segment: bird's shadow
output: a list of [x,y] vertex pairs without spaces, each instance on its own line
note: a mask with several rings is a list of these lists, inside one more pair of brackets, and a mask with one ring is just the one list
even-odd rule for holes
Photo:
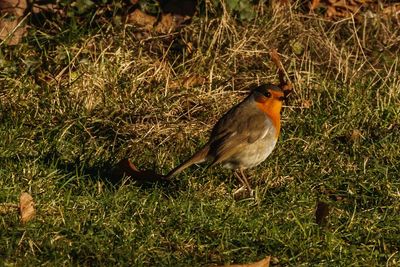
[[84,177],[93,181],[101,181],[112,190],[115,190],[122,186],[129,184],[133,184],[143,189],[146,189],[156,187],[164,189],[166,194],[175,191],[182,186],[180,182],[164,179],[164,176],[150,169],[142,171],[137,168],[129,159],[123,159],[119,161],[113,160],[114,159],[97,161],[90,165],[78,159],[71,161],[67,161],[56,151],[47,154],[43,159],[44,163],[48,165],[55,165],[56,169],[61,173],[63,177],[59,182],[64,186],[68,183],[78,182],[79,179],[73,179],[74,176]]

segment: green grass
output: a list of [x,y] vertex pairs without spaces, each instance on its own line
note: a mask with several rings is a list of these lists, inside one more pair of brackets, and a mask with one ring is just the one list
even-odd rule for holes
[[[400,82],[398,41],[400,36],[396,23],[377,17],[358,22],[350,19],[334,22],[311,16],[306,18],[295,9],[288,15],[267,9],[252,23],[237,23],[226,14],[215,18],[197,17],[174,38],[154,35],[143,38],[134,27],[103,24],[73,29],[60,22],[60,31],[34,27],[23,43],[15,47],[1,47],[0,94],[0,203],[17,203],[20,191],[30,192],[36,201],[37,217],[23,226],[15,212],[2,213],[0,219],[0,261],[7,266],[50,265],[206,266],[216,264],[253,262],[271,254],[279,266],[395,266],[399,264],[400,230]],[[245,96],[247,86],[260,82],[277,81],[276,71],[267,53],[273,46],[279,49],[295,90],[283,112],[282,134],[275,150],[265,163],[247,172],[257,193],[254,199],[235,200],[232,193],[239,185],[231,172],[220,168],[192,167],[170,183],[139,186],[133,183],[114,185],[108,182],[112,166],[126,156],[142,169],[153,168],[165,174],[206,142],[210,128],[223,113]],[[195,75],[205,76],[207,83],[189,88],[170,88],[172,82]],[[331,210],[324,228],[315,223],[315,208],[318,200],[329,203]],[[294,41],[303,48],[301,55],[292,49]],[[193,51],[187,48],[186,43],[192,43]]]

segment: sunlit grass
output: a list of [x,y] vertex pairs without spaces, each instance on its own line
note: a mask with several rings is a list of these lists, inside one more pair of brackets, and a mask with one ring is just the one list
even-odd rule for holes
[[[29,191],[36,201],[37,217],[27,225],[21,225],[16,214],[8,213],[0,217],[0,261],[10,265],[32,264],[66,265],[71,263],[85,265],[193,266],[257,261],[270,254],[281,265],[374,266],[387,264],[392,267],[399,263],[400,232],[399,228],[400,104],[399,48],[393,44],[400,38],[393,23],[375,18],[361,22],[349,20],[333,22],[316,17],[306,17],[293,11],[290,15],[270,11],[251,24],[236,22],[226,14],[218,18],[197,17],[174,38],[156,35],[146,38],[136,33],[134,26],[95,28],[69,39],[63,33],[48,40],[35,28],[23,44],[15,48],[2,47],[0,134],[0,202],[17,202],[19,192]],[[283,110],[282,134],[275,150],[266,162],[248,172],[256,192],[255,199],[235,200],[232,193],[239,186],[232,173],[219,167],[194,166],[167,184],[140,186],[128,183],[116,186],[108,182],[110,168],[122,158],[128,157],[141,168],[153,168],[165,174],[206,142],[210,128],[223,113],[245,96],[248,85],[279,80],[268,55],[269,49],[278,49],[296,90]],[[331,205],[327,226],[321,227],[315,223],[315,209],[318,199]],[[206,82],[187,89],[170,87],[171,81],[182,80],[192,75],[201,75]],[[388,38],[390,31],[396,38]]]

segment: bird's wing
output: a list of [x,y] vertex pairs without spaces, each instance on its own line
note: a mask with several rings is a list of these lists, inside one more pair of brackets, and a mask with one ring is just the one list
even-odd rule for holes
[[267,134],[271,132],[273,128],[272,122],[266,117],[266,115],[257,109],[248,105],[239,105],[231,110],[218,121],[212,132],[212,140],[210,140],[210,151],[214,156],[213,164],[219,163],[224,161],[242,149],[247,145],[255,142],[260,139],[264,138]]

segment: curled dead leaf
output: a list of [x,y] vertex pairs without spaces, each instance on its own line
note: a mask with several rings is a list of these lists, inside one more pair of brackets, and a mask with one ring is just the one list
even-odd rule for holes
[[20,196],[20,206],[19,204],[20,209],[21,221],[23,223],[25,223],[33,219],[36,213],[35,211],[33,198],[32,197],[29,193],[23,192]]
[[146,170],[142,171],[137,168],[129,159],[123,159],[116,164],[111,173],[111,179],[113,183],[118,183],[124,179],[122,178],[128,178],[139,183],[146,183],[153,182],[162,181],[164,176],[160,174],[158,174],[152,170]]

